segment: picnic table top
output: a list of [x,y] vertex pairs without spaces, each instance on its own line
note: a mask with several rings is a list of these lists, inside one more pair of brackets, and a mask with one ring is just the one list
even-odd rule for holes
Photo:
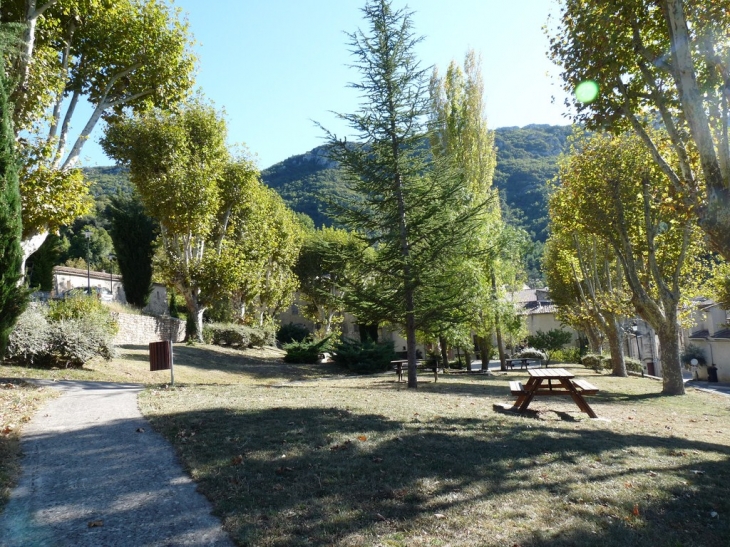
[[531,377],[535,378],[558,379],[562,378],[567,379],[574,378],[574,374],[573,374],[565,369],[559,368],[553,369],[528,369],[528,373]]

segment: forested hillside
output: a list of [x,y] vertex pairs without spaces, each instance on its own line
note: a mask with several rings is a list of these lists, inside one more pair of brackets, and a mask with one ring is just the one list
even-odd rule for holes
[[[511,223],[523,227],[531,235],[534,245],[526,258],[529,277],[533,284],[541,284],[540,262],[543,244],[547,237],[547,181],[555,176],[558,155],[564,150],[571,130],[569,126],[530,125],[522,128],[512,127],[496,129],[495,139],[498,159],[494,181],[501,194],[505,218]],[[262,171],[263,181],[270,187],[276,190],[293,210],[309,215],[317,226],[330,225],[332,220],[327,216],[327,203],[341,196],[347,191],[338,165],[327,158],[325,147],[321,146],[301,155],[293,156]],[[109,196],[133,191],[126,170],[119,167],[92,167],[84,170],[88,178],[93,181],[91,190],[97,203],[97,213],[101,212],[108,202]]]
[[[495,183],[507,205],[506,216],[510,221],[521,225],[530,233],[535,241],[544,242],[546,238],[547,213],[546,182],[555,175],[557,157],[563,150],[571,130],[569,126],[529,125],[523,128],[500,128],[496,130],[496,142],[498,149],[498,162],[495,174]],[[294,210],[309,215],[317,225],[329,225],[331,221],[326,214],[326,201],[339,195],[344,191],[342,177],[337,165],[327,159],[324,147],[319,147],[305,154],[293,156],[264,170],[261,175],[265,183],[276,190]]]

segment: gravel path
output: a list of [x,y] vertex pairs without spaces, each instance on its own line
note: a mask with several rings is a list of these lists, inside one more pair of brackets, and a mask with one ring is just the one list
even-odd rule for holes
[[22,476],[0,518],[0,545],[9,547],[46,546],[232,546],[219,521],[211,515],[211,507],[182,469],[170,445],[154,432],[138,410],[136,397],[142,386],[95,382],[49,382],[65,392],[62,396],[49,402],[23,429],[22,448],[24,455]]

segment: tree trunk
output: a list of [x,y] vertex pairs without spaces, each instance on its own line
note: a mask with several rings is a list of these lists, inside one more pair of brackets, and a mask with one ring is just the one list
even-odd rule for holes
[[406,315],[406,336],[407,348],[408,370],[408,388],[417,388],[417,372],[416,349],[416,333],[415,316],[413,310],[413,296],[411,291],[408,291],[406,295],[407,312]]
[[[500,370],[505,371],[507,370],[500,324],[500,316],[495,307],[495,327],[500,363]],[[494,300],[497,300],[497,291],[496,276],[494,271],[492,268],[491,275],[491,282]]]
[[448,367],[449,363],[448,358],[448,345],[445,337],[441,336],[439,338],[439,343],[442,360],[444,369]]
[[184,297],[188,312],[193,319],[193,324],[195,328],[195,332],[191,333],[187,333],[186,339],[194,339],[202,344],[203,340],[203,314],[206,308],[200,305],[198,298],[198,290],[187,287],[178,286],[177,288],[179,293]]
[[588,340],[591,352],[594,353],[600,353],[602,349],[600,339],[598,333],[595,328],[591,326],[587,326],[584,331]]
[[488,371],[488,368],[492,350],[491,345],[486,337],[479,336],[477,339],[478,344],[482,362],[482,372]]
[[21,283],[25,282],[25,272],[27,259],[40,248],[45,241],[48,235],[48,231],[43,231],[43,232],[32,235],[21,241],[21,247],[23,255],[21,266]]
[[616,319],[607,321],[607,330],[606,335],[608,339],[612,364],[612,375],[622,377],[628,377],[623,352],[623,341],[624,337],[623,333]]
[[473,372],[471,367],[472,363],[471,354],[469,350],[465,348],[465,359],[467,372],[469,373]]
[[661,348],[661,358],[663,385],[662,393],[668,395],[681,395],[685,394],[684,384],[680,359],[679,344],[679,331],[676,319],[674,315],[658,328],[654,327],[658,337]]

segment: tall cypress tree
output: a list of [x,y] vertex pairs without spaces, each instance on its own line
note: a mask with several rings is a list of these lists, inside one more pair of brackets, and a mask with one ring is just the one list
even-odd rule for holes
[[19,285],[21,275],[22,253],[20,243],[22,228],[17,159],[14,148],[14,141],[3,70],[0,66],[0,359],[7,349],[8,339],[18,317],[26,307],[28,299],[27,289]]
[[113,198],[108,211],[111,224],[110,233],[122,277],[122,281],[127,302],[143,309],[148,303],[152,287],[152,260],[154,252],[154,243],[158,230],[157,223],[150,217],[146,213],[143,205],[137,197],[127,197],[121,196]]

